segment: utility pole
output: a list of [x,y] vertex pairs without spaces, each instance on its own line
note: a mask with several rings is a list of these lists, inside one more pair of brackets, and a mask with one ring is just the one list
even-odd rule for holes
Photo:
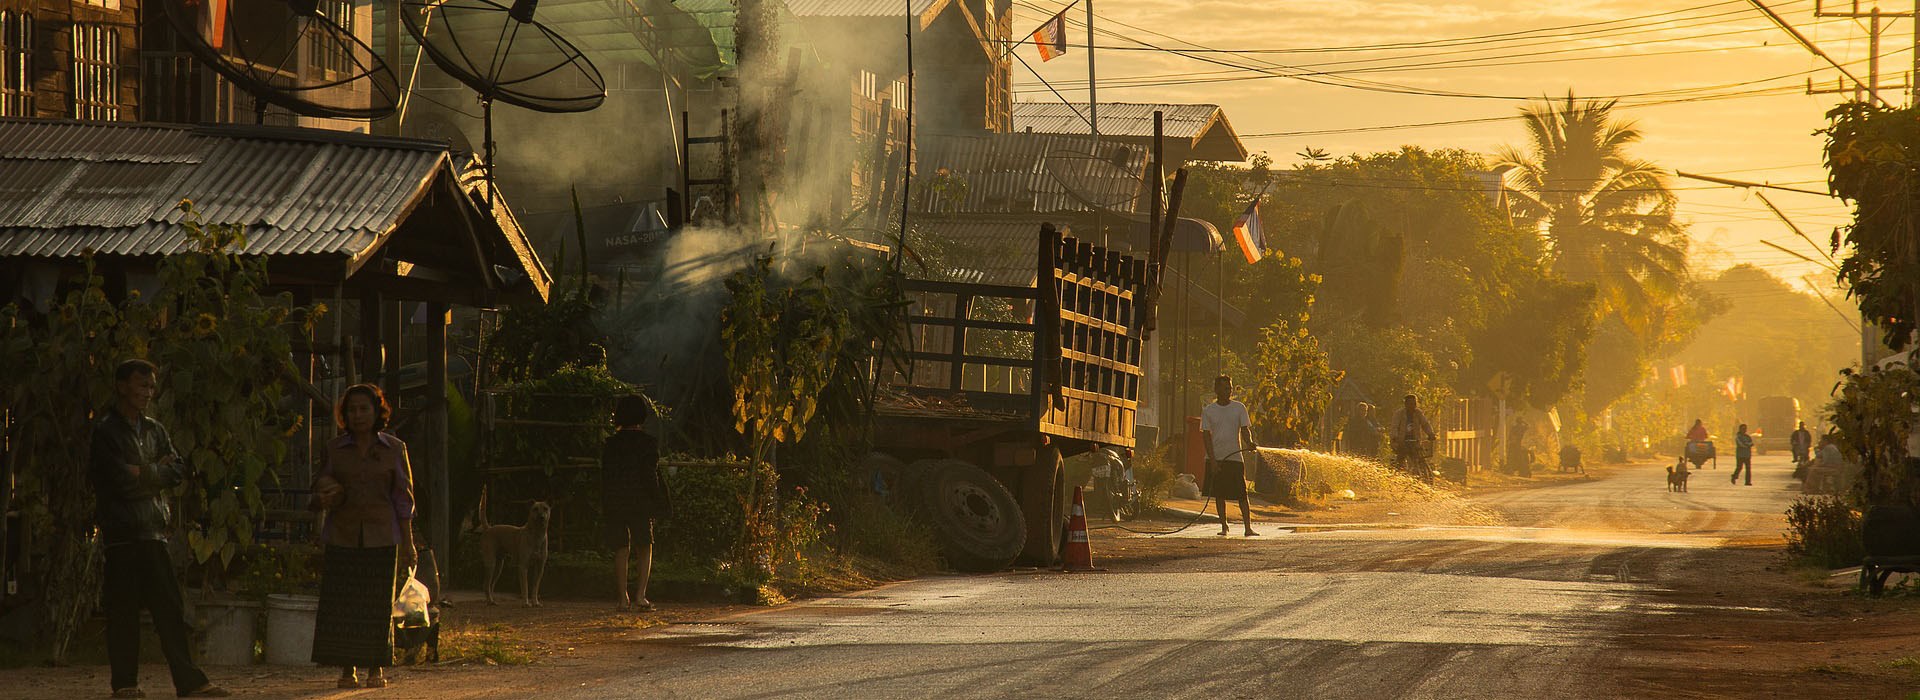
[[[1834,59],[1813,42],[1760,0],[1747,0],[1748,4],[1752,5],[1783,31],[1790,35],[1793,39],[1812,54],[1821,59],[1856,85],[1866,84],[1847,70],[1844,65]],[[1855,0],[1855,12],[1850,15],[1817,15],[1820,16],[1865,16],[1858,13],[1858,0]],[[1816,0],[1816,12],[1820,12],[1819,0]]]
[[[1850,9],[1843,11],[1826,9],[1823,0],[1816,0],[1815,16],[1821,18],[1867,19],[1869,35],[1869,77],[1865,84],[1857,83],[1851,91],[1839,84],[1832,88],[1815,89],[1809,84],[1808,94],[1830,94],[1854,92],[1856,101],[1864,99],[1869,103],[1889,104],[1879,97],[1880,91],[1898,87],[1909,95],[1909,106],[1920,105],[1920,20],[1916,21],[1912,45],[1915,52],[1913,70],[1908,75],[1904,85],[1896,86],[1881,86],[1879,76],[1881,37],[1884,30],[1883,20],[1920,18],[1920,0],[1915,0],[1913,11],[1901,13],[1884,12],[1876,5],[1863,12],[1859,0],[1852,0]],[[1879,340],[1866,314],[1862,312],[1860,318],[1861,342],[1861,370],[1871,367],[1876,358]]]
[[1827,10],[1822,0],[1816,0],[1815,17],[1820,18],[1843,18],[1868,21],[1869,47],[1869,73],[1865,82],[1854,79],[1851,88],[1837,80],[1834,88],[1814,88],[1809,78],[1807,95],[1854,93],[1856,101],[1892,105],[1879,95],[1881,91],[1896,89],[1909,94],[1910,104],[1920,104],[1920,59],[1920,30],[1915,31],[1913,45],[1915,52],[1913,70],[1901,85],[1882,85],[1880,79],[1881,40],[1888,21],[1896,19],[1911,19],[1920,15],[1920,0],[1915,0],[1915,10],[1898,14],[1886,12],[1875,6],[1863,11],[1858,0],[1852,0],[1850,10]]
[[1098,144],[1099,140],[1097,86],[1095,78],[1095,49],[1093,0],[1084,0],[1087,32],[1087,48],[1089,83],[1089,118],[1094,148],[1093,156],[1098,157]]

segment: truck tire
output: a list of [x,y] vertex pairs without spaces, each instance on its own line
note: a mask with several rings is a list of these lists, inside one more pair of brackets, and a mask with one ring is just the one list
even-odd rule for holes
[[990,572],[1002,570],[1012,563],[1026,541],[1026,526],[1018,503],[1009,491],[984,470],[964,461],[953,459],[919,460],[909,466],[902,480],[904,494],[931,527],[947,561],[955,570],[967,572]]
[[1039,449],[1036,464],[1022,472],[1020,502],[1025,513],[1026,539],[1020,558],[1021,563],[1045,568],[1058,563],[1062,542],[1065,505],[1063,460],[1056,448],[1047,447]]
[[858,476],[869,489],[880,493],[883,497],[883,501],[890,506],[900,506],[904,501],[902,494],[908,490],[903,484],[908,470],[902,460],[881,452],[870,452],[862,462],[861,470]]

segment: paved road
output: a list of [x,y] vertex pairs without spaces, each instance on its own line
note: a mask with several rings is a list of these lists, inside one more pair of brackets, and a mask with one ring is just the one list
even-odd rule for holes
[[1612,677],[1620,640],[1652,616],[1668,612],[1650,595],[1666,577],[1717,546],[1780,533],[1790,467],[1783,456],[1760,457],[1756,486],[1730,486],[1726,469],[1697,472],[1690,494],[1667,494],[1661,466],[1634,467],[1591,482],[1492,494],[1474,500],[1510,523],[1499,527],[1403,527],[1292,533],[1281,523],[1261,523],[1265,538],[1217,538],[1202,527],[1156,543],[1169,557],[1129,560],[1127,570],[1077,575],[1037,572],[921,580],[707,624],[676,626],[632,640],[633,672],[588,680],[557,697],[824,698],[997,697],[1526,698],[1631,696]]

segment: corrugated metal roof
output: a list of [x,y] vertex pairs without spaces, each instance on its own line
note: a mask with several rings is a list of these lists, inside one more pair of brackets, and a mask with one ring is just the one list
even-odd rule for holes
[[[1200,104],[1099,103],[1099,130],[1102,135],[1138,137],[1151,137],[1153,133],[1153,112],[1162,111],[1163,134],[1169,138],[1196,139],[1222,114],[1218,105]],[[1083,134],[1089,131],[1088,103],[1032,102],[1014,102],[1011,109],[1012,129],[1017,132],[1031,130],[1036,133]]]
[[414,214],[430,191],[438,188],[470,208],[470,220],[494,223],[482,228],[489,264],[503,264],[527,276],[542,299],[551,280],[501,201],[489,217],[478,185],[454,168],[445,143],[321,130],[231,125],[198,126],[0,118],[0,257],[71,257],[90,251],[109,255],[152,256],[180,252],[187,247],[179,201],[192,199],[203,222],[245,227],[248,254],[338,256],[350,260],[349,271],[383,244]]
[[939,135],[922,138],[916,158],[917,177],[914,190],[921,211],[932,213],[1043,213],[1103,210],[1130,212],[1144,209],[1146,150],[1138,145],[1102,140],[1096,157],[1090,137],[1033,133],[974,135]]
[[1038,263],[1038,236],[1042,219],[985,219],[970,216],[962,218],[934,217],[913,219],[913,235],[908,244],[919,249],[935,268],[925,273],[914,272],[913,277],[958,282],[1029,287],[1035,283]]
[[[788,0],[787,5],[789,11],[796,17],[898,17],[904,15],[906,4],[896,0]],[[911,0],[914,16],[921,16],[936,5],[944,5],[947,0]]]
[[184,250],[179,201],[193,200],[203,222],[246,226],[251,234],[246,253],[263,255],[330,254],[357,257],[399,222],[440,168],[450,170],[443,144],[313,130],[266,130],[255,127],[95,123],[43,120],[0,119],[0,255],[69,256],[90,249],[104,254],[155,255]]

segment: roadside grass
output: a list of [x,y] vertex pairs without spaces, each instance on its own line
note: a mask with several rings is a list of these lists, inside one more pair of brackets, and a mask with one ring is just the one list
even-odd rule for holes
[[1890,668],[1904,670],[1914,676],[1920,676],[1920,656],[1908,656],[1896,659],[1885,663]]
[[1374,460],[1295,449],[1261,448],[1261,456],[1266,462],[1285,473],[1291,472],[1297,476],[1297,489],[1314,500],[1322,500],[1334,496],[1343,490],[1352,490],[1358,498],[1405,501],[1437,501],[1457,497],[1457,492],[1442,485],[1429,485]]
[[1805,586],[1816,588],[1835,588],[1843,585],[1851,587],[1858,578],[1850,578],[1837,585],[1833,570],[1814,562],[1783,554],[1782,558],[1784,567],[1793,580]]
[[500,622],[477,627],[464,627],[448,631],[440,641],[441,663],[476,663],[488,665],[524,665],[534,663],[534,648],[515,633],[512,626]]

